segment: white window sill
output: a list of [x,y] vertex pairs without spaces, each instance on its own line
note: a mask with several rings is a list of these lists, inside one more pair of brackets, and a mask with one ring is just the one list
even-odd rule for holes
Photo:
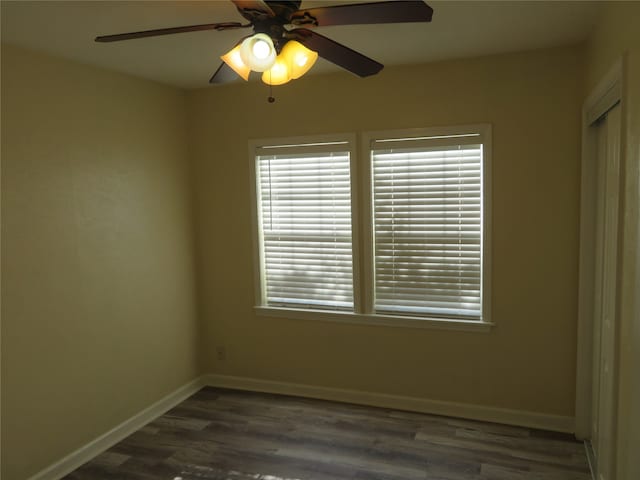
[[275,307],[256,306],[254,309],[257,315],[275,318],[284,318],[304,320],[312,320],[364,325],[435,329],[444,330],[456,330],[474,332],[489,332],[494,324],[489,322],[421,317],[397,316],[374,314],[359,314],[351,312],[333,311],[313,311],[309,310]]

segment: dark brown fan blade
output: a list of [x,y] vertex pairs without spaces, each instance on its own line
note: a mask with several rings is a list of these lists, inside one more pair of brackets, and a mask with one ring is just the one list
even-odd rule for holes
[[260,0],[231,0],[237,8],[240,13],[248,20],[253,21],[257,17],[266,15],[267,16],[272,17],[275,15],[273,11],[264,1]]
[[306,9],[302,9],[294,13],[291,18],[291,24],[305,26],[323,26],[390,23],[417,22],[431,22],[433,12],[432,8],[420,0],[412,0],[410,1],[389,1],[381,2],[331,6]]
[[231,67],[229,67],[224,61],[222,63],[210,79],[208,83],[215,84],[222,84],[231,82],[240,78]]
[[238,22],[228,22],[224,23],[219,23],[195,25],[178,27],[166,28],[143,31],[101,36],[95,38],[95,42],[110,42],[133,39],[156,36],[207,30],[221,30],[241,28],[250,25],[243,25]]
[[383,65],[343,45],[310,30],[301,28],[290,31],[297,36],[300,42],[310,49],[317,52],[319,56],[361,77],[373,75],[382,70]]

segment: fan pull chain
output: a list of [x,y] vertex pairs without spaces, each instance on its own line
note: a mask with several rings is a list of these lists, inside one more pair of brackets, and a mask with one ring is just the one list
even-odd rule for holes
[[270,80],[269,85],[269,94],[268,101],[269,103],[273,103],[275,102],[275,98],[273,96],[272,74],[271,70],[269,70],[269,71]]

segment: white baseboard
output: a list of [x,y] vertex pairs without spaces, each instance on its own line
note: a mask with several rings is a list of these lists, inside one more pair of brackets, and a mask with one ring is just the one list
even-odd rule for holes
[[203,376],[206,384],[212,386],[290,395],[336,401],[424,413],[464,418],[561,432],[574,433],[574,421],[573,417],[460,403],[450,402],[413,397],[309,385],[213,374]]
[[28,480],[58,480],[125,438],[186,399],[205,386],[210,386],[306,397],[424,413],[456,417],[571,433],[574,431],[574,418],[570,417],[460,403],[448,402],[421,398],[292,383],[214,374],[209,374],[201,377],[181,387],[104,434],[29,478]]
[[192,395],[207,384],[201,376],[169,394],[142,411],[100,436],[29,478],[28,480],[58,480],[122,440],[156,418],[160,416]]

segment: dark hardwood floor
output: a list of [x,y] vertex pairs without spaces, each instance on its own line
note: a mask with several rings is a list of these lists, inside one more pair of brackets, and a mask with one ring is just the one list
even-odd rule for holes
[[171,480],[411,480],[418,479],[441,480],[590,480],[584,446],[568,435],[510,426],[301,398],[214,388],[205,388],[173,409],[67,476],[67,480],[129,479],[134,480],[166,479]]

